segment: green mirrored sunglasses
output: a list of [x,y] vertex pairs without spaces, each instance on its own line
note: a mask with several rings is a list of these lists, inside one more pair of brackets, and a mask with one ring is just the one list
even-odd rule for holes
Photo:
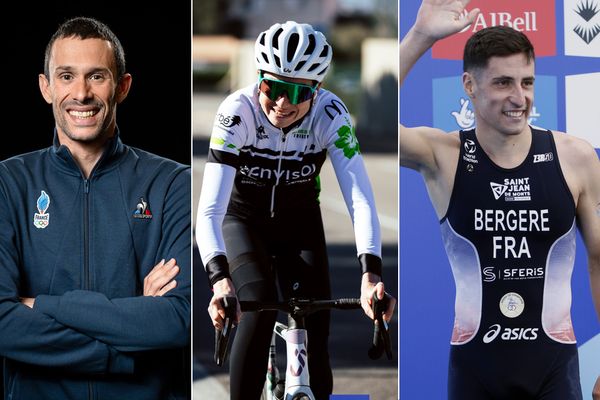
[[261,72],[259,75],[259,90],[267,96],[271,100],[275,101],[284,94],[286,95],[291,104],[296,105],[311,99],[319,84],[312,86],[304,84],[283,81],[272,78],[265,78]]

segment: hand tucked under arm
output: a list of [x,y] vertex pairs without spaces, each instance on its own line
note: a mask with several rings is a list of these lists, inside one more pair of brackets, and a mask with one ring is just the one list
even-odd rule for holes
[[180,269],[173,257],[167,262],[163,259],[156,265],[144,279],[144,287],[143,296],[162,296],[177,286],[177,282],[175,279]]
[[35,298],[21,297],[19,298],[21,303],[29,307],[30,308],[34,308]]

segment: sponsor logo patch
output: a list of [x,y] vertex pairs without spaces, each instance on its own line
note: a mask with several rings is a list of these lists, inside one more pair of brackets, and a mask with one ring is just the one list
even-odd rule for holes
[[501,340],[508,341],[519,341],[523,340],[530,341],[538,339],[538,328],[504,328],[504,331],[499,324],[495,324],[490,326],[488,331],[483,337],[483,342],[487,344],[493,342],[496,338],[500,337]]
[[239,116],[235,115],[230,116],[219,113],[216,117],[216,123],[223,127],[228,128],[241,124],[241,119]]
[[256,130],[256,137],[258,140],[267,139],[268,139],[269,135],[265,133],[265,129],[264,126],[260,125]]
[[36,228],[41,229],[46,228],[49,224],[50,215],[47,211],[49,207],[50,203],[50,197],[46,192],[42,190],[40,195],[37,200],[36,204],[37,210],[38,208],[38,213],[34,213],[33,223]]
[[548,162],[553,161],[554,157],[553,158],[553,153],[549,152],[551,153],[538,154],[534,154],[533,163]]
[[490,186],[495,199],[498,200],[503,196],[505,201],[531,201],[531,187],[529,177],[522,178],[504,179],[503,183],[490,182]]
[[494,183],[495,182],[490,182],[490,184],[495,200],[497,200],[505,193],[508,188],[506,185]]
[[152,219],[153,216],[151,212],[148,204],[144,199],[143,197],[140,197],[140,200],[136,206],[136,208],[134,212],[133,213],[133,217],[139,219]]
[[525,306],[524,300],[522,296],[517,293],[513,292],[509,292],[502,297],[499,304],[500,309],[503,315],[509,318],[515,318],[522,314]]
[[530,267],[508,268],[501,269],[498,267],[489,266],[482,269],[483,279],[484,282],[491,282],[503,280],[503,281],[512,280],[520,280],[543,279],[545,271],[543,267]]

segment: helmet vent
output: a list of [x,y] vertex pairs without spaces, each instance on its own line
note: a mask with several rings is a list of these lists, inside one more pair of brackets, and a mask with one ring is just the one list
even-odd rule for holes
[[278,42],[278,38],[283,31],[282,27],[275,32],[275,33],[272,38],[272,44],[271,44],[274,49],[279,49]]
[[261,54],[265,62],[265,63],[269,63],[268,57],[263,51]]
[[259,43],[264,46],[265,44],[265,39],[266,33],[262,32],[264,33],[261,35]]
[[311,55],[314,50],[316,45],[316,41],[314,36],[315,35],[312,34],[308,35],[309,43],[309,44],[304,54],[305,55]]
[[297,65],[295,69],[295,71],[298,71],[305,65],[306,61],[300,61]]
[[287,48],[287,62],[291,62],[294,57],[295,54],[298,46],[299,40],[299,35],[296,33],[294,33],[290,35]]
[[313,71],[321,65],[322,64],[316,63],[312,65],[308,70],[308,72],[312,72]]
[[281,64],[280,59],[277,55],[274,55],[274,59],[277,66],[277,67],[281,68]]
[[320,55],[320,57],[327,57],[327,56],[329,52],[329,46],[325,45]]

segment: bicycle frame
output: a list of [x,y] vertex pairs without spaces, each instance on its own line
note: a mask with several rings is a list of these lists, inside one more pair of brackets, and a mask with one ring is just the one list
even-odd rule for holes
[[287,358],[284,399],[294,399],[298,396],[306,396],[310,400],[314,400],[314,395],[310,389],[309,378],[307,352],[307,333],[306,329],[300,328],[291,329],[282,323],[276,322],[273,333],[269,354],[269,358],[267,376],[267,381],[265,385],[265,394],[266,400],[278,400],[274,393],[279,380],[279,372],[276,365],[276,337],[279,336],[286,342],[286,352]]

